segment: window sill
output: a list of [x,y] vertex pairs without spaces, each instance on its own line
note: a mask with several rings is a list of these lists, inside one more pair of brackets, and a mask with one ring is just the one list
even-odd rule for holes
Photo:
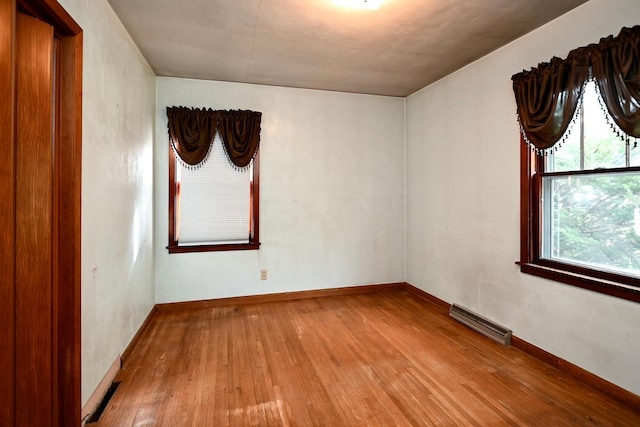
[[243,243],[241,244],[232,244],[210,245],[179,246],[167,246],[168,251],[170,254],[175,253],[183,253],[206,252],[236,251],[245,250],[258,250],[260,246],[260,243]]
[[640,288],[622,283],[594,277],[531,263],[515,262],[521,267],[521,272],[578,287],[635,302],[640,302]]

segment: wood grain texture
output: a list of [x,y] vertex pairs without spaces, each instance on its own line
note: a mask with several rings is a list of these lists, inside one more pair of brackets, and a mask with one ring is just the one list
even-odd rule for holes
[[321,426],[525,425],[529,426],[610,425],[640,425],[639,412],[559,371],[515,348],[501,346],[449,318],[438,305],[403,290],[263,303],[158,311],[133,351],[117,379],[122,383],[96,426],[228,426],[232,425]]
[[67,36],[76,36],[82,32],[81,28],[58,2],[57,0],[17,0],[20,10],[31,16],[37,17],[53,26],[57,36],[63,38]]
[[72,426],[80,423],[80,249],[82,41],[80,28],[55,0],[0,0],[0,47],[2,51],[0,66],[4,76],[0,85],[3,140],[9,147],[3,146],[0,180],[3,202],[0,212],[3,228],[0,249],[2,253],[2,284],[0,295],[3,302],[0,318],[2,324],[0,359],[1,364],[0,425],[25,425]]
[[15,384],[15,220],[15,185],[14,112],[15,100],[14,59],[14,37],[15,3],[11,0],[0,0],[0,75],[4,77],[0,78],[0,132],[3,136],[0,140],[0,201],[0,222],[3,231],[0,235],[0,300],[2,304],[0,312],[0,371],[0,425],[9,426],[14,424],[15,406],[14,398]]
[[[16,425],[49,425],[53,419],[54,403],[52,399],[55,380],[55,365],[56,349],[53,337],[53,298],[56,282],[53,276],[53,244],[54,238],[52,229],[53,165],[53,27],[35,18],[19,13],[17,19],[17,55],[16,152],[16,355]],[[25,411],[35,402],[39,403],[39,411]]]
[[81,412],[80,351],[80,332],[81,234],[82,97],[82,30],[56,0],[19,0],[19,7],[53,27],[55,35],[53,48],[56,52],[55,93],[55,120],[54,131],[55,139],[53,157],[53,196],[51,230],[53,234],[52,287],[51,309],[53,326],[50,330],[54,349],[52,361],[53,388],[48,399],[52,404],[52,418],[49,425],[70,426],[79,425]]
[[[57,370],[59,377],[55,394],[58,400],[56,407],[60,409],[56,415],[60,426],[79,426],[81,410],[81,351],[81,221],[82,109],[82,54],[83,38],[81,32],[73,35],[63,36],[57,39],[58,49],[58,61],[57,108],[62,114],[57,115],[56,177],[55,182],[57,248],[55,261],[58,286],[54,303],[57,329],[56,337],[58,351]],[[68,16],[62,20],[66,23],[66,32],[78,26]]]

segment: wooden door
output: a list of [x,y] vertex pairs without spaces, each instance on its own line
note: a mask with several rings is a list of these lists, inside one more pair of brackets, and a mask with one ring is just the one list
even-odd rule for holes
[[81,30],[55,0],[18,1],[0,0],[0,73],[3,77],[0,87],[0,131],[4,134],[0,146],[5,156],[0,156],[0,222],[3,232],[0,238],[0,320],[0,382],[0,426],[80,426],[80,270],[81,64]]

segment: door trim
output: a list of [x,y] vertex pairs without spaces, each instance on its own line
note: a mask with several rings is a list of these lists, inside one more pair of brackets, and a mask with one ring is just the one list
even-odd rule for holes
[[[17,11],[33,16],[51,25],[54,29],[58,72],[56,110],[61,113],[56,121],[55,148],[54,210],[52,230],[57,239],[53,272],[59,285],[53,290],[52,307],[54,327],[51,331],[56,360],[52,366],[54,383],[50,398],[54,409],[51,426],[79,426],[81,411],[81,336],[80,332],[81,306],[81,233],[82,89],[82,29],[56,0],[0,0],[0,74],[6,77],[0,80],[0,132],[3,136],[2,151],[0,158],[0,220],[7,233],[0,233],[0,300],[2,304],[0,311],[0,380],[3,385],[0,389],[0,425],[15,425],[16,412],[26,408],[17,406],[15,395],[15,360],[21,356],[16,354],[15,303],[16,288],[15,273],[15,122],[16,114],[15,59],[18,54],[15,45]],[[38,401],[28,403],[38,406]]]
[[0,389],[0,425],[13,425],[15,418],[15,289],[15,156],[14,142],[15,138],[15,80],[13,70],[15,69],[14,34],[16,10],[15,0],[0,0],[0,75],[6,76],[0,79],[0,134],[4,136],[0,141],[1,156],[0,161],[0,221],[5,231],[0,234],[0,299],[2,306],[0,313],[0,349],[0,381],[3,385]]

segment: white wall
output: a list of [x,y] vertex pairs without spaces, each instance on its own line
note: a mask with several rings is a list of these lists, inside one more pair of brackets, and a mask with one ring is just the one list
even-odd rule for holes
[[640,3],[636,0],[593,0],[564,16],[411,96],[407,99],[407,282],[448,301],[462,304],[513,329],[515,335],[640,395],[640,305],[634,303],[522,274],[514,263],[519,257],[519,135],[510,76],[555,56],[564,57],[574,48],[599,41],[601,37],[618,33],[622,26],[631,26],[640,22]]
[[[165,78],[157,78],[157,92],[155,177],[156,203],[156,297],[158,303],[217,298],[404,281],[404,99],[396,98],[218,82]],[[166,248],[168,237],[168,145],[166,107],[176,105],[222,109],[250,109],[262,112],[261,152],[260,251],[168,254]],[[259,269],[268,269],[268,281],[259,281]]]
[[[639,394],[640,374],[636,357],[640,352],[639,305],[522,274],[514,263],[519,253],[519,193],[518,134],[510,75],[618,31],[621,26],[640,22],[640,4],[635,0],[595,0],[414,95],[407,99],[407,267],[404,273],[405,207],[404,99],[168,78],[157,78],[157,105],[155,101],[155,77],[105,0],[59,0],[84,29],[82,293],[82,397],[84,403],[142,323],[155,301],[159,303],[400,281],[405,280],[448,301],[462,303],[512,328],[516,335]],[[167,136],[165,107],[169,105],[205,106],[222,109],[244,108],[262,111],[261,246],[259,251],[168,255],[165,248],[167,241]],[[152,190],[156,198],[155,242],[153,235]],[[259,281],[259,269],[269,269],[269,281]],[[153,140],[154,110],[156,123],[155,161]],[[154,297],[154,251],[156,288]]]
[[82,244],[82,404],[86,402],[109,368],[126,347],[154,304],[153,271],[153,140],[155,101],[155,76],[105,0],[60,0],[61,4],[83,28],[84,44],[83,101]]

